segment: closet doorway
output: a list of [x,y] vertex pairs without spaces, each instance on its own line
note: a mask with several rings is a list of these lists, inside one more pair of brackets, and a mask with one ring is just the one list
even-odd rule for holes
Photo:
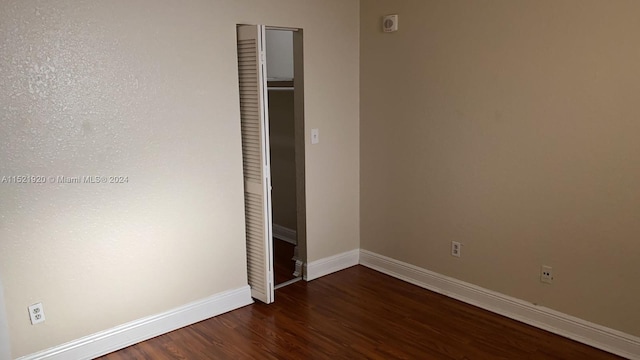
[[301,279],[303,263],[298,240],[298,206],[296,186],[298,179],[296,155],[296,87],[302,84],[294,80],[302,74],[295,74],[294,37],[298,30],[266,27],[267,92],[268,96],[269,134],[272,190],[273,257],[275,289],[282,287]]
[[248,281],[254,298],[266,303],[274,301],[274,290],[302,279],[306,257],[306,237],[304,127],[303,46],[302,30],[258,25],[238,25],[238,58],[245,195],[245,214],[246,220]]

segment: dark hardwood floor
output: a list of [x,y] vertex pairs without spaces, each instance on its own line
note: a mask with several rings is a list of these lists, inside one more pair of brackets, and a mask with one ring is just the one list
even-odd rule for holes
[[294,274],[295,270],[295,262],[293,259],[295,249],[295,245],[292,244],[279,239],[273,238],[273,254],[274,281],[276,285],[278,285],[295,278]]
[[376,359],[620,359],[613,355],[480,309],[401,281],[361,266],[357,266],[307,283],[302,281],[277,290],[275,303],[268,305],[257,303],[155,338],[101,358],[105,360],[144,359]]

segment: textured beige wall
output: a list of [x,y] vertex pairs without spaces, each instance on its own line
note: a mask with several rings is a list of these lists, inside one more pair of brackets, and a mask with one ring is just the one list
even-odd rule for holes
[[[437,1],[365,0],[361,4],[361,244],[363,248],[634,335],[640,336],[640,241],[640,161],[640,101],[640,46],[639,1],[570,1]],[[399,32],[391,34],[381,33],[381,15],[399,13]],[[540,264],[552,265],[556,277],[552,286],[539,283]],[[450,241],[463,242],[462,258],[450,257]]]
[[[310,261],[358,247],[359,232],[358,130],[358,1],[237,0],[219,1],[59,1],[9,0],[0,3],[0,175],[77,176],[128,176],[128,184],[0,184],[0,262],[13,356],[21,356],[246,284],[241,158],[235,39],[235,24],[248,22],[305,28],[307,125],[323,129],[324,143],[307,149],[308,248]],[[26,306],[43,301],[47,319],[45,324],[30,326]]]
[[9,335],[8,322],[6,318],[6,311],[4,299],[4,293],[1,279],[0,275],[0,360],[11,360],[10,340]]

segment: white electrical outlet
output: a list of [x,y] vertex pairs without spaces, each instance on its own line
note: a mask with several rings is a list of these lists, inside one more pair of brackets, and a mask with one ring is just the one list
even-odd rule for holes
[[542,283],[551,284],[553,280],[553,276],[552,267],[544,265],[541,266],[540,280]]
[[33,325],[35,325],[41,323],[45,321],[45,316],[42,303],[38,303],[28,307],[31,323]]
[[461,244],[460,242],[452,241],[451,244],[451,255],[455,257],[461,257]]

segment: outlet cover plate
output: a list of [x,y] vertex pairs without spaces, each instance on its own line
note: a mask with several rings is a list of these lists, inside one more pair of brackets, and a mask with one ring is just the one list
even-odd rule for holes
[[455,257],[461,257],[461,244],[460,242],[452,241],[451,244],[451,255]]
[[41,323],[45,321],[45,316],[42,303],[38,303],[28,307],[31,323],[33,325],[35,325]]
[[553,281],[553,275],[552,266],[542,265],[541,267],[540,280],[542,283],[551,284]]

